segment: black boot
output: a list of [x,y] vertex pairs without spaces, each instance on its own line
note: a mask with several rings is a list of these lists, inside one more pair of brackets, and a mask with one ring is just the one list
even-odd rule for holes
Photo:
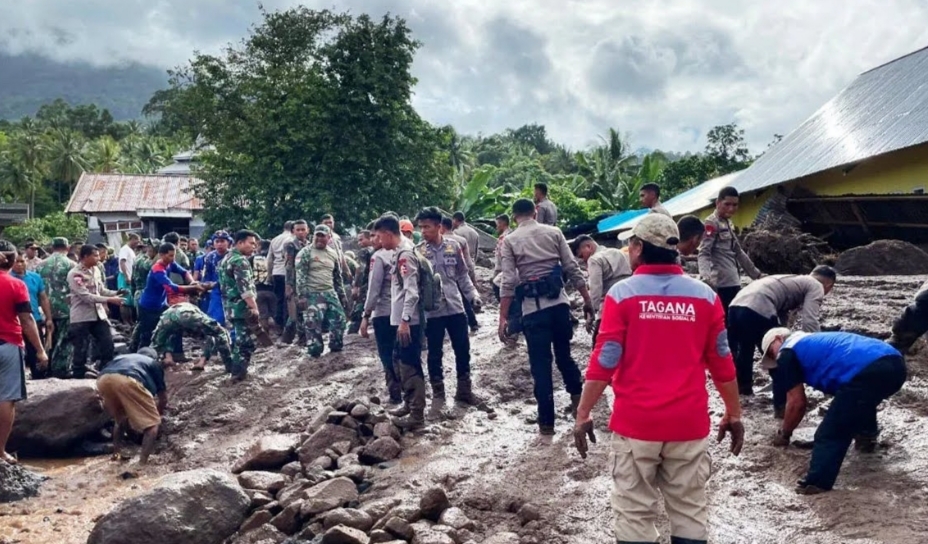
[[296,335],[296,327],[294,323],[290,320],[285,326],[282,333],[280,338],[280,342],[284,344],[292,344],[293,341]]
[[426,401],[425,380],[420,376],[412,375],[405,378],[403,382],[404,391],[408,396],[408,403],[409,415],[393,421],[398,428],[408,431],[420,429],[425,426],[425,416],[424,414]]
[[454,400],[468,405],[475,406],[479,405],[482,401],[473,392],[471,378],[469,374],[464,375],[459,375],[457,381],[457,385]]
[[385,372],[386,385],[389,396],[389,403],[395,405],[403,403],[402,392],[402,388],[400,382],[393,373]]
[[692,539],[679,537],[671,536],[671,544],[705,544],[709,541],[705,540]]
[[576,421],[578,408],[581,400],[581,394],[571,394],[571,400],[570,413],[572,417]]
[[432,393],[433,402],[439,400],[444,401],[446,397],[444,383],[441,381],[430,382]]

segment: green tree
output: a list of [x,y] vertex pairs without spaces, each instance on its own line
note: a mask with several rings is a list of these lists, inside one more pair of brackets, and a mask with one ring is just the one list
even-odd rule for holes
[[53,237],[63,236],[71,240],[86,240],[88,232],[85,218],[81,215],[68,216],[63,212],[56,212],[41,218],[32,218],[22,224],[8,227],[3,230],[3,237],[18,245],[23,243],[30,238],[41,244],[48,244]]
[[87,156],[86,163],[89,169],[96,173],[112,173],[120,171],[121,161],[122,161],[120,144],[109,135],[97,139],[90,143],[86,155]]
[[87,167],[84,151],[84,145],[79,135],[71,130],[54,130],[51,136],[52,140],[48,150],[49,170],[51,178],[66,183],[69,189],[68,196],[73,192],[73,186]]
[[214,224],[248,225],[260,229],[278,228],[284,218],[315,217],[329,211],[349,226],[366,223],[376,211],[390,209],[410,214],[425,204],[451,202],[451,171],[447,150],[442,150],[440,132],[423,121],[409,103],[415,81],[410,72],[417,45],[403,19],[388,16],[376,21],[365,15],[353,16],[299,7],[284,11],[262,12],[263,20],[239,47],[229,46],[221,56],[197,54],[188,65],[172,73],[171,83],[181,101],[168,108],[182,118],[194,118],[215,151],[203,154],[200,176],[206,181],[195,189],[205,204],[207,222]]
[[707,134],[707,144],[705,150],[706,154],[715,164],[718,175],[723,175],[746,168],[751,164],[752,158],[744,137],[746,132],[735,124],[731,123],[714,127]]

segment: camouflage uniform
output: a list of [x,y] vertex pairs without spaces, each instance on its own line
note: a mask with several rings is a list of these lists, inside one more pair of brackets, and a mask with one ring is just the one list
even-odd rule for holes
[[[131,283],[132,294],[135,308],[139,308],[139,300],[147,284],[147,279],[152,267],[153,262],[146,253],[142,253],[137,258],[134,264]],[[129,346],[130,351],[134,353],[139,347],[139,326],[137,322],[131,334]]]
[[72,346],[68,341],[70,318],[69,288],[67,278],[69,271],[77,265],[64,254],[54,253],[38,267],[38,272],[43,278],[50,302],[54,327],[52,349],[49,355],[50,361],[50,372],[53,377],[63,378],[69,374]]
[[232,371],[232,361],[231,342],[228,332],[216,321],[208,316],[192,303],[183,302],[173,305],[164,311],[153,334],[152,341],[152,346],[160,356],[174,351],[172,338],[176,335],[180,336],[185,333],[197,336],[202,336],[205,340],[202,355],[204,359],[209,360],[214,352],[218,352],[228,372]]
[[[295,270],[297,290],[300,306],[305,309],[303,313],[309,356],[320,357],[324,349],[323,329],[326,325],[330,333],[329,346],[332,352],[342,351],[346,322],[346,317],[341,301],[344,300],[343,279],[339,256],[336,250],[329,248],[322,250],[309,246],[300,251],[296,258]],[[313,285],[310,280],[310,272],[313,267],[323,267],[331,272],[331,282],[326,282],[326,285]]]
[[[285,244],[285,267],[286,271],[285,280],[285,285],[291,289],[292,297],[296,297],[297,290],[296,281],[296,258],[299,252],[309,244],[309,239],[301,241],[295,237]],[[293,332],[298,332],[300,336],[304,335],[301,324],[302,316],[297,310],[296,317],[289,315],[286,321],[284,337],[290,336],[291,341]],[[291,303],[293,299],[288,299],[288,307]]]
[[234,339],[232,349],[232,359],[230,371],[233,376],[240,376],[246,374],[251,357],[256,348],[256,340],[247,323],[250,311],[245,301],[246,298],[256,299],[256,289],[252,267],[246,257],[236,249],[231,249],[219,265],[219,282],[226,322],[233,329]]
[[357,269],[353,276],[353,287],[358,288],[358,296],[353,302],[351,313],[351,321],[349,329],[349,334],[354,334],[358,332],[360,328],[360,323],[363,317],[365,302],[365,297],[368,290],[368,283],[370,263],[374,251],[370,246],[362,249],[358,252]]

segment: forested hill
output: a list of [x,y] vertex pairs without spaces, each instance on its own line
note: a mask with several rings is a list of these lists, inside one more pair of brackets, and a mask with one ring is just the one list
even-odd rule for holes
[[96,104],[100,109],[107,108],[116,120],[127,120],[139,118],[143,107],[155,91],[167,87],[167,75],[163,69],[135,64],[118,67],[101,68],[84,63],[61,63],[33,54],[12,56],[0,51],[0,119],[17,120],[27,115],[34,115],[40,106],[60,98],[71,104]]

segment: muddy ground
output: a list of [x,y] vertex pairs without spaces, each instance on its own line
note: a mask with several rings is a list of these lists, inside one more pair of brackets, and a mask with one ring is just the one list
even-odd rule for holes
[[[609,495],[612,484],[605,426],[612,396],[595,410],[600,440],[585,462],[572,450],[571,423],[565,416],[555,437],[540,437],[531,423],[535,410],[524,342],[512,348],[501,345],[495,337],[496,308],[488,308],[479,317],[482,328],[472,339],[475,386],[496,410],[496,416],[452,405],[432,412],[428,431],[402,439],[405,450],[399,465],[377,472],[367,496],[418,495],[433,484],[444,485],[454,504],[485,525],[487,535],[508,529],[545,544],[612,543]],[[164,473],[198,467],[228,468],[255,437],[272,432],[302,432],[320,406],[344,398],[381,394],[381,375],[373,341],[350,336],[345,352],[311,360],[296,347],[266,349],[255,357],[251,381],[231,386],[216,365],[199,376],[183,369],[170,375],[170,409],[166,430],[152,465],[145,468],[113,462],[104,457],[65,461],[23,461],[51,478],[38,498],[0,507],[0,543],[85,543],[94,519],[122,500],[148,488]],[[713,475],[711,479],[711,543],[928,543],[928,346],[920,341],[910,359],[909,383],[880,412],[883,445],[876,455],[849,453],[835,491],[815,498],[794,495],[793,487],[807,466],[809,451],[776,449],[769,443],[778,425],[771,416],[770,392],[763,392],[745,406],[746,445],[740,458],[731,457],[723,446],[713,446]],[[885,338],[890,323],[926,278],[910,277],[843,278],[825,303],[823,323]],[[539,505],[543,518],[523,528],[509,509],[522,500]],[[813,407],[796,436],[809,439],[821,418],[822,396],[811,395]],[[579,328],[574,339],[574,355],[583,368],[589,355],[591,337]],[[567,407],[568,397],[562,390],[557,395],[558,407]],[[453,381],[453,359],[448,349],[445,364]],[[713,393],[712,410],[719,415],[721,400]],[[138,472],[138,478],[122,479],[127,470]],[[766,377],[757,373],[758,385],[767,385]]]

